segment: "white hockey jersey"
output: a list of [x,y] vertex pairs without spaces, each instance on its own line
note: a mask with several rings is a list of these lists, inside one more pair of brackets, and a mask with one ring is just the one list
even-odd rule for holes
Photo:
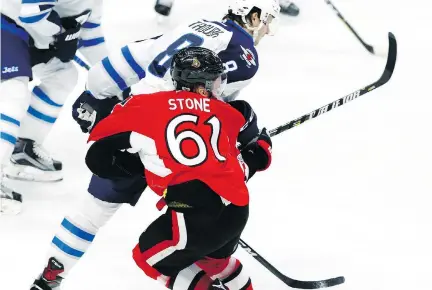
[[87,88],[95,98],[101,99],[116,96],[121,96],[122,91],[142,80],[148,86],[152,87],[157,91],[165,91],[174,89],[169,71],[173,55],[180,49],[191,46],[201,46],[216,52],[223,61],[228,77],[228,82],[224,95],[231,95],[246,86],[258,70],[258,56],[254,46],[253,38],[240,26],[229,20],[225,22],[215,22],[200,20],[189,24],[180,26],[160,36],[154,38],[136,42],[125,46],[119,51],[112,53],[90,69],[88,77]]
[[[47,49],[54,39],[53,36],[61,31],[61,26],[59,22],[51,13],[53,10],[58,14],[60,18],[74,16],[81,14],[87,10],[93,11],[88,19],[83,19],[82,23],[89,21],[94,26],[100,26],[100,22],[102,5],[102,0],[3,0],[1,13],[5,15],[13,20],[27,31],[34,41],[36,47],[42,49]],[[90,33],[95,34],[95,29]]]

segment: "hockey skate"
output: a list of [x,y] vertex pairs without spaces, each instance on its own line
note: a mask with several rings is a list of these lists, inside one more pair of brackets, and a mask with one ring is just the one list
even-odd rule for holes
[[169,16],[173,3],[174,0],[156,0],[155,9],[156,12],[161,15],[165,16]]
[[8,214],[13,215],[17,214],[21,211],[22,201],[22,196],[18,193],[8,188],[2,184],[0,184],[0,214]]
[[11,165],[4,168],[4,172],[5,176],[11,179],[29,181],[50,182],[54,182],[62,180],[62,163],[51,158],[49,154],[41,146],[31,139],[19,138],[15,146],[11,159]]
[[218,279],[216,279],[210,286],[208,290],[228,290],[228,288],[224,285],[222,281]]
[[61,283],[63,279],[59,276],[64,270],[63,264],[57,261],[55,258],[51,257],[48,262],[48,264],[39,278],[35,280],[30,290],[48,290],[59,289]]
[[291,1],[289,0],[280,0],[280,8],[281,8],[280,12],[283,14],[285,14],[291,16],[298,16],[300,11],[299,7]]

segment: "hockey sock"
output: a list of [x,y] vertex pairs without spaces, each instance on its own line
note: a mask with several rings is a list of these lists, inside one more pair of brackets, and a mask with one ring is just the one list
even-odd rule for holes
[[213,281],[202,269],[195,265],[192,265],[187,268],[179,272],[177,276],[170,279],[167,285],[169,289],[188,290],[208,290]]
[[72,62],[64,63],[57,59],[54,59],[46,64],[40,64],[34,67],[34,71],[36,76],[41,79],[41,84],[33,88],[31,95],[31,100],[26,115],[22,121],[20,135],[19,137],[33,140],[40,144],[42,144],[56,120],[68,95],[72,92],[76,85],[78,78],[78,72]]
[[243,266],[239,260],[233,257],[231,257],[224,259],[217,259],[207,258],[194,263],[203,270],[210,276],[212,280],[220,279],[230,290],[253,290],[252,283],[250,278],[243,269]]
[[91,245],[100,227],[102,227],[114,214],[121,205],[119,204],[108,203],[95,198],[89,195],[85,200],[77,213],[67,216],[64,218],[52,241],[51,247],[47,256],[50,257],[55,257],[58,261],[62,263],[64,267],[64,271],[61,275],[62,279],[66,277],[70,271],[84,254]]
[[7,164],[12,153],[19,133],[21,122],[26,112],[30,98],[30,94],[28,90],[28,77],[18,77],[10,80],[2,81],[0,85],[0,167]]

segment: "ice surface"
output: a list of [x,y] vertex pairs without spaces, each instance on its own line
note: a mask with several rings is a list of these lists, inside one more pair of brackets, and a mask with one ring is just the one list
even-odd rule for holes
[[[251,216],[242,238],[285,274],[296,279],[313,280],[345,275],[347,283],[334,289],[366,290],[401,289],[430,290],[431,265],[431,221],[432,167],[430,66],[432,43],[429,1],[351,0],[334,0],[335,4],[368,43],[387,50],[386,32],[393,31],[399,43],[399,55],[393,79],[383,87],[345,106],[274,138],[274,160],[271,168],[250,181],[251,201]],[[372,56],[364,49],[326,5],[321,0],[299,1],[301,12],[297,19],[282,18],[279,34],[264,39],[259,47],[261,69],[255,80],[241,95],[256,109],[261,125],[271,128],[304,114],[376,80],[381,74],[386,59]],[[85,194],[90,175],[83,161],[86,149],[86,138],[69,115],[74,96],[67,103],[46,145],[65,164],[65,181],[53,184],[10,183],[25,196],[24,211],[17,217],[0,216],[0,290],[26,290],[43,267],[45,252],[63,216],[73,209],[79,199]],[[157,214],[154,204],[157,198],[147,191],[136,208],[124,206],[106,227],[101,230],[92,247],[64,284],[64,290],[120,289],[137,290],[163,288],[145,276],[136,266],[131,257],[131,252],[141,232]],[[114,49],[129,41],[155,35],[180,22],[202,17],[217,19],[223,14],[226,1],[176,0],[172,17],[164,26],[156,26],[152,0],[105,0],[105,30],[107,40]],[[256,290],[280,290],[288,288],[240,248],[236,253],[250,273]],[[83,87],[85,74],[83,70],[77,94]]]

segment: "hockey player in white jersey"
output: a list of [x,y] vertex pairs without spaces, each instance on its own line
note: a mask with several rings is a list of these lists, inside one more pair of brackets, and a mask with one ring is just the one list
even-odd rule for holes
[[[265,35],[274,33],[280,9],[278,0],[232,0],[223,22],[200,20],[180,26],[160,36],[142,41],[138,41],[125,46],[118,51],[112,53],[90,69],[88,76],[87,89],[77,100],[73,106],[73,117],[80,125],[83,132],[89,132],[96,123],[108,115],[115,104],[119,103],[124,90],[139,82],[158,91],[175,90],[169,71],[172,58],[176,52],[183,48],[191,46],[200,46],[210,49],[218,54],[224,65],[227,75],[227,83],[224,100],[232,100],[252,79],[259,68],[259,59],[255,47]],[[134,206],[147,186],[146,181],[139,175],[114,180],[106,179],[93,175],[88,190],[88,194],[80,207],[74,212],[65,217],[52,240],[51,248],[47,256],[47,265],[40,276],[35,281],[32,290],[50,290],[60,286],[61,282],[84,254],[91,245],[99,229],[106,224],[123,203],[127,203]],[[251,110],[249,105],[243,101],[235,101],[231,104],[242,113],[250,126],[245,126],[242,132],[250,136],[250,140],[257,136],[256,116]],[[241,289],[245,285],[238,285],[230,290]],[[231,279],[236,279],[240,272],[238,271]]]
[[[15,179],[35,181],[56,181],[61,180],[62,163],[51,158],[42,146],[65,101],[77,84],[78,76],[77,70],[71,62],[79,45],[82,53],[90,63],[95,63],[108,54],[100,25],[102,0],[4,0],[2,4],[1,19],[1,51],[2,65],[0,91],[0,165],[1,172],[0,212],[15,213],[20,211],[21,195],[6,187],[2,175]],[[28,85],[33,75],[41,81],[29,92]]]
[[[300,11],[299,7],[292,1],[290,0],[280,0],[280,8],[281,8],[280,12],[287,15],[294,17],[299,15]],[[165,16],[169,16],[175,0],[156,0],[155,7],[154,7],[156,12],[161,15]]]

